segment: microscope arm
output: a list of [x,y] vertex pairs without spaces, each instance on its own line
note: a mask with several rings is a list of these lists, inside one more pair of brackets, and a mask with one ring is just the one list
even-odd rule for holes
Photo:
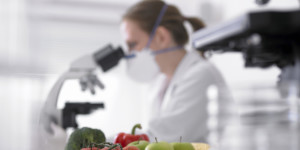
[[85,72],[87,71],[82,71],[74,72],[68,71],[70,72],[65,72],[65,73],[61,75],[52,88],[47,98],[43,109],[42,112],[41,122],[48,132],[52,132],[50,126],[51,122],[52,122],[60,126],[62,126],[62,110],[59,110],[57,107],[58,100],[60,92],[65,81],[71,79],[78,79],[82,77],[87,75],[87,74],[91,73],[91,71]]
[[[62,110],[57,109],[57,106],[59,95],[63,85],[66,80],[75,79],[79,79],[93,73],[93,72],[97,67],[96,63],[93,60],[93,59],[92,55],[85,55],[76,60],[72,62],[69,70],[61,75],[55,83],[48,95],[43,109],[42,111],[41,122],[48,132],[52,132],[50,126],[51,122],[52,122],[60,126],[62,126],[63,125],[62,120]],[[99,88],[103,88],[103,86],[101,87]]]
[[71,79],[77,79],[84,80],[81,82],[81,86],[87,86],[93,92],[93,86],[98,86],[103,89],[104,86],[93,72],[95,70],[99,67],[105,72],[118,64],[119,60],[124,57],[124,53],[121,47],[115,49],[110,45],[108,45],[103,48],[92,54],[87,55],[83,56],[76,60],[71,63],[69,71],[68,71],[61,75],[52,88],[48,95],[40,116],[40,123],[45,130],[49,133],[53,133],[53,132],[50,126],[52,122],[62,127],[63,125],[62,114],[62,110],[57,109],[57,103],[61,89],[65,81]]

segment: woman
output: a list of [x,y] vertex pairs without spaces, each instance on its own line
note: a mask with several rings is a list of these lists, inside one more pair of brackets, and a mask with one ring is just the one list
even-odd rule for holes
[[189,22],[195,31],[204,28],[204,24],[201,20],[194,18],[184,17],[175,6],[167,4],[160,0],[144,0],[131,7],[125,14],[122,19],[121,30],[128,47],[130,54],[128,57],[128,74],[139,81],[153,81],[153,90],[148,94],[155,95],[150,97],[151,101],[149,121],[144,131],[150,136],[150,140],[154,141],[154,137],[158,137],[160,141],[174,142],[178,141],[181,135],[185,142],[205,142],[208,135],[207,122],[208,117],[207,108],[208,99],[207,94],[207,89],[213,85],[219,89],[219,97],[228,99],[227,90],[225,83],[221,75],[214,65],[205,59],[202,54],[195,51],[188,52],[184,47],[188,42],[188,33],[184,26],[185,21]]

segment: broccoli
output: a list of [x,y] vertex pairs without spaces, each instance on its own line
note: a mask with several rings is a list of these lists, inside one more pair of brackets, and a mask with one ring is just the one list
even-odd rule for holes
[[88,146],[89,144],[94,143],[101,143],[106,141],[106,138],[104,134],[101,130],[97,129],[92,129],[87,127],[83,127],[83,128],[75,130],[71,135],[65,148],[65,150],[80,150],[80,149]]

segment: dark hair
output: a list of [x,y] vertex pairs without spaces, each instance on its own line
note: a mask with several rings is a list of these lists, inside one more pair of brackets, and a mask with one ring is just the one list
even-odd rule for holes
[[[168,5],[168,7],[164,15],[160,24],[160,26],[163,26],[171,33],[174,40],[178,45],[185,45],[188,41],[188,35],[187,31],[184,26],[183,22],[188,21],[192,26],[194,31],[198,30],[204,27],[205,26],[203,22],[199,19],[195,17],[184,17],[180,12],[177,7],[176,7],[172,5]],[[125,14],[124,13],[123,19],[128,19],[134,21],[145,31],[149,34],[150,34],[152,30],[156,20],[161,10],[165,4],[166,3],[160,0],[144,0],[132,6]]]

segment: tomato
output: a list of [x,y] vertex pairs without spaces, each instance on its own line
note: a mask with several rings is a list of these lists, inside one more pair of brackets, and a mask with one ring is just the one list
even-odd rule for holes
[[83,148],[80,150],[102,150],[100,148],[94,147],[92,148]]
[[[111,150],[121,150],[121,148],[119,147],[117,147],[113,149]],[[108,150],[110,148],[108,147],[104,147],[106,148],[102,148],[101,150]]]
[[[95,147],[91,148],[83,148],[80,150],[107,150],[110,148],[108,147],[102,148],[102,149]],[[115,148],[111,150],[122,150],[118,147]]]
[[124,150],[138,150],[140,149],[134,146],[127,146],[122,149]]

